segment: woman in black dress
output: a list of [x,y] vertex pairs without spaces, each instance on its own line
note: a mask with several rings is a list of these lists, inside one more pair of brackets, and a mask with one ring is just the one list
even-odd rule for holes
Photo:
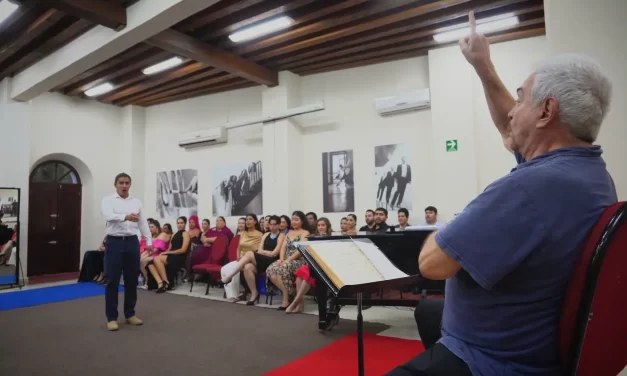
[[172,236],[170,243],[170,247],[168,251],[162,253],[153,260],[155,267],[157,271],[157,275],[153,275],[159,286],[157,293],[161,293],[173,288],[174,284],[170,284],[170,279],[166,270],[166,264],[168,270],[175,274],[179,269],[183,268],[185,264],[186,254],[190,247],[190,235],[185,230],[187,222],[187,217],[179,217],[177,220],[177,228],[178,232]]
[[97,250],[87,251],[84,256],[78,282],[88,282],[93,281],[102,284],[106,284],[106,277],[104,271],[104,265],[105,245],[106,237]]
[[271,216],[269,221],[270,225],[270,231],[264,234],[260,242],[259,249],[255,252],[247,252],[238,262],[237,267],[233,270],[232,274],[222,279],[229,281],[238,273],[242,270],[246,284],[250,290],[251,294],[251,299],[245,304],[254,305],[259,299],[259,295],[256,283],[256,275],[259,273],[264,273],[268,266],[275,262],[279,257],[281,246],[284,240],[285,236],[280,232],[279,228],[280,218],[277,216]]

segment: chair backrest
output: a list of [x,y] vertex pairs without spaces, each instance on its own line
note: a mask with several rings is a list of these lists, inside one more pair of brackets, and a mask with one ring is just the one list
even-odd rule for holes
[[211,250],[211,255],[210,264],[216,264],[223,265],[228,245],[228,238],[220,233],[216,238],[212,245]]
[[240,238],[240,235],[236,235],[231,241],[229,245],[228,252],[228,261],[236,261],[238,257],[238,250]]
[[571,376],[617,376],[627,363],[627,277],[627,203],[619,202],[607,208],[589,234],[569,281],[562,309],[560,328],[560,349],[564,374]]

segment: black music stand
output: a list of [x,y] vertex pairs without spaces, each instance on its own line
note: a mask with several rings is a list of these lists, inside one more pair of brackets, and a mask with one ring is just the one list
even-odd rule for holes
[[363,325],[363,317],[362,313],[363,301],[363,293],[376,292],[385,289],[398,289],[406,285],[417,283],[423,278],[419,275],[409,276],[395,279],[356,285],[346,285],[340,288],[335,285],[332,280],[309,252],[305,246],[298,246],[303,257],[317,276],[317,280],[324,283],[330,292],[336,297],[347,297],[356,295],[357,299],[357,324],[358,346],[358,376],[364,376],[365,369],[364,362]]

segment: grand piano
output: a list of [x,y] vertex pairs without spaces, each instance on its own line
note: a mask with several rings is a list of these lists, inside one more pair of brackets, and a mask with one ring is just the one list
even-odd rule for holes
[[[419,274],[418,261],[420,250],[426,238],[434,230],[413,230],[409,231],[365,234],[367,233],[351,236],[343,236],[309,237],[308,241],[369,238],[398,269],[411,276]],[[419,294],[425,291],[437,291],[444,294],[444,281],[434,281],[419,277],[414,284],[388,290],[381,290],[373,291],[363,296],[362,301],[363,306],[392,306],[415,307],[418,301]],[[318,302],[319,322],[318,326],[320,331],[330,331],[339,321],[339,312],[342,306],[357,305],[356,294],[343,295],[329,289],[322,271],[317,268],[305,258],[310,266],[311,273],[317,281],[315,294]]]

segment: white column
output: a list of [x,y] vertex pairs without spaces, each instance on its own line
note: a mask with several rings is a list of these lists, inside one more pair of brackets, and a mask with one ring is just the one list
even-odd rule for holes
[[145,174],[145,108],[134,106],[128,106],[123,109],[123,122],[121,144],[123,145],[122,149],[123,155],[122,164],[124,171],[130,175],[132,179],[132,194],[143,202]]
[[[474,72],[457,47],[451,47],[429,51],[429,67],[431,98],[432,136],[431,151],[433,176],[427,178],[426,184],[431,187],[429,197],[433,198],[432,205],[436,206],[443,220],[452,218],[453,214],[462,210],[477,194],[477,178],[475,156],[473,85]],[[457,151],[447,152],[447,141],[457,141]]]
[[[291,118],[267,123],[263,127],[263,191],[264,213],[290,213],[294,210],[302,210],[302,188],[299,188],[305,168],[302,165],[302,137],[300,129]],[[262,108],[263,116],[270,116],[300,105],[300,77],[286,71],[279,74],[279,86],[271,88],[265,88],[262,95]]]
[[17,102],[10,99],[11,87],[11,79],[7,78],[0,83],[0,139],[5,140],[0,147],[0,187],[21,188],[20,205],[20,235],[19,244],[20,258],[24,273],[27,273],[28,209],[30,164],[31,164],[30,141],[31,107],[30,102],[26,103]]
[[627,34],[627,0],[601,0],[597,1],[579,0],[551,0],[545,2],[545,13],[548,41],[551,53],[582,53],[597,59],[613,83],[613,100],[611,110],[604,122],[597,142],[603,147],[605,160],[614,179],[620,200],[627,200],[627,171],[624,166],[627,159],[627,149],[624,144],[627,139],[627,127],[625,121],[627,113],[627,44],[624,39]]

